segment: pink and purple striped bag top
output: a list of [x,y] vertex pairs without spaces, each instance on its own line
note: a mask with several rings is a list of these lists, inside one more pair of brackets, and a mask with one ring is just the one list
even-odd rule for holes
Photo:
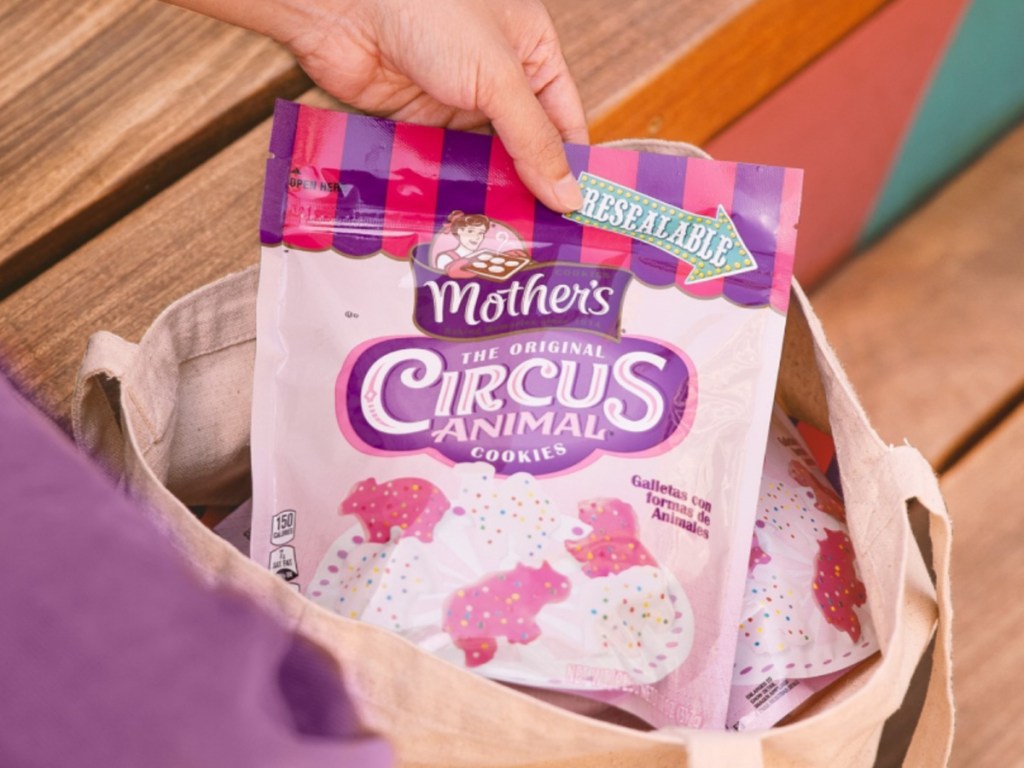
[[597,147],[565,146],[585,199],[581,210],[563,216],[546,209],[525,190],[498,138],[398,123],[279,102],[275,116],[264,198],[252,442],[254,487],[251,555],[326,610],[393,630],[448,661],[496,680],[579,695],[623,708],[657,726],[724,727],[732,678],[736,638],[791,279],[802,174],[795,170]]

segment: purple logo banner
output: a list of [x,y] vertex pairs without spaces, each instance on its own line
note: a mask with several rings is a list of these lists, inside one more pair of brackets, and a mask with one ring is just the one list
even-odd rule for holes
[[636,454],[666,450],[683,439],[691,424],[696,405],[697,388],[693,366],[683,352],[645,338],[626,337],[615,340],[577,332],[551,331],[470,343],[415,337],[384,338],[353,350],[336,380],[335,405],[339,426],[351,443],[367,453],[432,452],[454,462],[487,461],[502,475],[526,470],[535,476],[563,471],[605,453]]
[[559,263],[532,265],[513,274],[490,279],[484,276],[453,278],[413,260],[415,281],[414,322],[424,333],[434,337],[460,340],[492,338],[523,331],[547,328],[584,330],[614,339],[619,338],[622,300],[633,275],[628,272],[600,266]]

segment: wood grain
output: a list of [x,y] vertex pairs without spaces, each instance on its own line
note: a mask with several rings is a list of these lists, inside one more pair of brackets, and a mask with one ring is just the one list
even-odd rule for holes
[[645,2],[548,0],[554,19],[560,22],[567,60],[579,78],[594,141],[651,136],[702,144],[759,101],[881,7],[889,0],[741,0],[726,2]]
[[[592,124],[668,68],[675,62],[686,57],[721,26],[764,0],[677,0],[673,2],[653,2],[649,0],[592,0],[584,3],[577,0],[544,0],[559,36],[567,63],[576,80],[589,120]],[[673,91],[691,89],[691,84],[676,83]],[[646,123],[643,132],[629,135],[646,136]],[[617,134],[608,138],[625,137]]]
[[1024,571],[1021,567],[1021,544],[1024,540],[1024,507],[1020,490],[1020,478],[1024,476],[1024,409],[1017,410],[943,478],[943,489],[954,524],[953,569],[955,689],[957,697],[957,733],[950,765],[956,768],[1020,765],[1024,754],[1024,732],[1019,725],[1024,714],[1024,699],[1019,674],[1024,667],[1024,646],[1018,641],[1024,629],[1024,602],[1016,598],[1024,589]]
[[[68,429],[70,398],[87,338],[102,328],[136,341],[160,311],[175,299],[204,284],[256,262],[259,256],[259,211],[270,127],[269,119],[221,153],[0,303],[0,363],[42,409]],[[299,100],[306,103],[337,108],[337,103],[315,90]]]
[[884,438],[896,444],[906,438],[942,469],[1019,399],[1024,380],[1024,264],[1020,245],[1024,240],[1024,131],[1023,123],[883,240],[843,268],[840,273],[812,294],[812,301],[870,416]]
[[[88,0],[76,4],[15,3],[0,13],[0,46],[5,58],[0,77],[0,219],[0,296],[31,278],[219,150],[269,114],[274,96],[294,97],[310,84],[286,52],[262,37],[150,0]],[[550,9],[598,140],[650,134],[703,141],[740,114],[885,1],[881,0],[831,0],[807,6],[794,0],[683,0],[679,2],[549,0]]]
[[89,0],[77,3],[12,3],[0,14],[0,46],[4,63],[0,70],[0,181],[0,291],[25,280],[122,216],[133,207],[270,114],[274,94],[296,95],[309,86],[287,53],[267,39],[152,0]]

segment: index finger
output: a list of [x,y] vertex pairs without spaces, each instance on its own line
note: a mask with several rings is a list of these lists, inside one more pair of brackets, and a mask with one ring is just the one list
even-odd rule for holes
[[[562,136],[528,83],[525,74],[517,65],[494,70],[491,74],[492,81],[483,86],[480,107],[490,120],[513,160],[518,173],[525,184],[538,199],[553,210],[564,212],[578,209],[583,203],[578,184],[571,172],[562,142]],[[572,133],[579,135],[578,126]]]

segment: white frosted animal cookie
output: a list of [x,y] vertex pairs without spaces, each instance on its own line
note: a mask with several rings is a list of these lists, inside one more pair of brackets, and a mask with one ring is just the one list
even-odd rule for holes
[[694,636],[694,615],[683,588],[671,574],[655,566],[636,566],[615,574],[590,579],[577,567],[570,574],[572,596],[570,601],[547,607],[541,623],[547,627],[560,626],[577,648],[567,660],[573,670],[570,678],[557,681],[560,687],[571,689],[608,689],[630,684],[650,684],[661,680],[682,664],[690,653]]
[[399,535],[392,535],[389,541],[379,542],[369,542],[366,530],[358,517],[347,515],[342,517],[342,531],[321,559],[313,579],[306,587],[306,594],[314,602],[331,611],[346,617],[356,619],[361,618],[371,599],[379,587],[381,577],[389,558],[400,540]]
[[332,611],[351,618],[360,618],[370,599],[380,586],[380,579],[389,557],[400,541],[413,540],[420,542],[432,542],[435,529],[449,508],[449,502],[442,492],[430,482],[418,477],[402,477],[380,483],[371,477],[356,482],[339,506],[339,536],[322,557],[313,581],[306,588],[311,599]]
[[407,537],[399,541],[382,566],[376,580],[377,587],[367,604],[362,615],[362,620],[396,632],[419,644],[435,646],[447,642],[441,635],[441,612],[444,598],[448,590],[448,584],[462,580],[465,572],[457,564],[451,569],[437,556],[444,547],[443,535],[438,535],[431,544]]
[[658,681],[681,664],[688,655],[693,642],[694,622],[692,608],[683,589],[674,575],[659,566],[640,538],[636,513],[630,505],[617,498],[604,497],[584,500],[578,503],[578,518],[590,528],[590,533],[565,541],[566,548],[577,564],[582,575],[575,596],[583,608],[583,625],[587,631],[587,649],[593,649],[595,666],[628,666],[625,670],[634,681],[648,683]]
[[770,443],[750,558],[733,681],[741,685],[766,674],[796,678],[816,677],[837,671],[870,656],[878,647],[865,605],[867,591],[858,576],[854,551],[845,525],[834,511],[834,502],[818,500],[822,493],[800,479],[809,471],[806,466],[774,466],[770,459],[778,447]]
[[452,499],[450,512],[437,530],[437,535],[443,534],[451,547],[464,552],[460,559],[473,563],[476,574],[482,574],[493,570],[510,569],[518,563],[535,567],[545,560],[553,562],[565,554],[564,542],[568,537],[590,531],[578,519],[560,511],[544,490],[542,483],[529,473],[516,473],[505,479],[496,479],[494,466],[482,462],[457,464],[453,469],[460,481],[460,490]]

